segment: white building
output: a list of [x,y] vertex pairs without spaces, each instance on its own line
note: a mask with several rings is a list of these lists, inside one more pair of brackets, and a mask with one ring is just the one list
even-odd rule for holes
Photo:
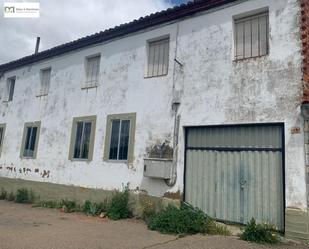
[[[121,189],[127,183],[136,194],[142,192],[152,196],[179,199],[198,207],[218,219],[241,223],[245,223],[253,217],[260,221],[269,221],[292,237],[308,239],[308,229],[305,158],[304,147],[304,120],[301,113],[303,89],[303,73],[301,31],[299,22],[301,14],[301,1],[295,0],[204,0],[160,12],[118,27],[17,60],[0,66],[0,87],[1,91],[0,118],[1,149],[0,166],[0,187],[11,188],[18,186],[28,186],[39,192],[47,185],[49,190],[61,188],[62,195],[66,184],[71,191],[75,185],[77,192],[85,188],[105,190]],[[155,156],[158,160],[146,160]]]

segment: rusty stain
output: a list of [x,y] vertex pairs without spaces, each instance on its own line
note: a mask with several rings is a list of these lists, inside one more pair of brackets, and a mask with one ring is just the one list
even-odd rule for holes
[[164,197],[171,199],[179,200],[182,199],[182,195],[179,190],[176,192],[166,192],[164,193]]

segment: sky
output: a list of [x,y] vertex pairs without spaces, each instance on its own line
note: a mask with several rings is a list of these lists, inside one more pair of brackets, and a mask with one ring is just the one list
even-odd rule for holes
[[3,10],[3,2],[40,2],[40,18],[3,18],[3,11],[0,15],[0,64],[4,63],[32,54],[34,51],[37,36],[41,36],[40,51],[89,35],[141,17],[188,1],[189,0],[27,0],[0,0],[0,5]]

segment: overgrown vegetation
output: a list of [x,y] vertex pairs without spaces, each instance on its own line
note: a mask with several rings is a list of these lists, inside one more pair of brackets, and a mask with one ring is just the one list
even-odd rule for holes
[[62,199],[59,204],[59,206],[63,209],[61,210],[67,213],[77,212],[81,210],[80,209],[79,207],[74,200]]
[[226,227],[216,224],[212,218],[205,214],[200,210],[196,208],[189,206],[182,205],[180,208],[169,206],[161,211],[149,217],[147,221],[148,227],[152,230],[156,230],[162,233],[173,234],[194,234],[198,233],[207,234],[213,234],[230,235],[230,233]]
[[87,215],[89,215],[96,216],[101,214],[102,213],[107,211],[107,201],[102,202],[98,203],[87,200],[82,206],[82,212],[83,212]]
[[132,214],[129,205],[129,189],[127,185],[122,192],[118,191],[116,191],[107,206],[107,216],[111,219],[116,220],[123,219],[131,217]]
[[55,201],[41,201],[37,206],[43,207],[46,208],[61,208],[61,206],[59,202]]
[[142,210],[142,214],[141,218],[146,221],[155,214],[156,210],[156,207],[154,202],[147,198],[146,198],[142,200],[141,201]]
[[35,198],[33,191],[31,190],[27,191],[29,190],[25,188],[20,188],[22,189],[18,189],[16,193],[15,202],[20,203],[33,203]]
[[275,232],[275,228],[273,225],[262,223],[264,224],[257,224],[255,220],[255,219],[252,218],[250,222],[247,225],[243,233],[241,234],[240,239],[247,241],[258,243],[261,243],[274,244],[279,242],[279,238],[277,233]]

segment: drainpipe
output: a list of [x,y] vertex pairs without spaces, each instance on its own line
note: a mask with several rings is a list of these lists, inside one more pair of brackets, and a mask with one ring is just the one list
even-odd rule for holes
[[309,103],[304,103],[306,104],[302,104],[301,108],[301,112],[304,118],[304,142],[305,160],[305,164],[306,180],[307,198],[307,207],[308,205],[308,195],[309,187],[308,183],[309,177]]

